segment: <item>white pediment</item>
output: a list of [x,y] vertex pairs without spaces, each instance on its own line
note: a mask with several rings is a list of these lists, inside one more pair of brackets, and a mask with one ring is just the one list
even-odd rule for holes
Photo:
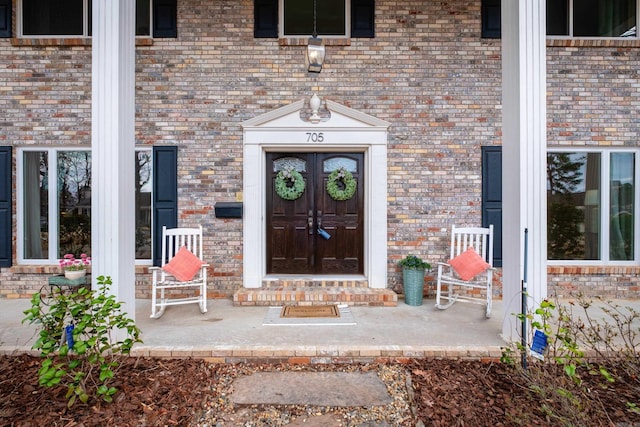
[[317,123],[313,123],[303,120],[300,115],[303,108],[310,108],[305,104],[305,100],[300,100],[243,122],[242,126],[245,130],[253,128],[266,129],[280,129],[285,130],[317,128],[348,129],[355,129],[376,128],[385,130],[389,127],[390,123],[353,109],[329,100],[326,101],[326,106],[331,114],[330,118],[326,121],[321,121]]

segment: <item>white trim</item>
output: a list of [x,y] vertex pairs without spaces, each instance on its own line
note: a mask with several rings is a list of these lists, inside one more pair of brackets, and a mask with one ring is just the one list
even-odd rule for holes
[[[547,154],[560,153],[595,153],[600,154],[600,219],[599,223],[600,251],[599,259],[593,260],[548,260],[547,265],[552,266],[637,266],[640,259],[640,254],[638,249],[640,244],[640,216],[638,212],[640,198],[640,181],[638,172],[640,165],[640,150],[627,147],[568,147],[564,146],[558,148],[548,147]],[[610,209],[611,157],[612,153],[626,153],[633,154],[635,166],[634,185],[634,260],[610,260],[610,228],[604,225],[610,223]]]
[[[364,152],[365,172],[365,196],[364,277],[368,280],[370,288],[387,288],[387,131],[389,123],[327,100],[326,104],[331,113],[331,120],[314,124],[300,120],[299,113],[306,103],[301,100],[243,122],[243,197],[244,201],[243,228],[243,287],[248,288],[259,288],[264,280],[275,279],[266,275],[266,230],[265,219],[266,205],[265,184],[267,151],[286,150],[323,152],[334,151]],[[306,142],[307,132],[323,132],[323,142]]]
[[[56,34],[34,35],[23,35],[23,0],[17,0],[16,5],[16,34],[18,38],[29,39],[49,39],[53,38],[58,39],[91,39],[92,36],[89,35],[89,23],[91,19],[88,15],[89,2],[94,0],[83,0],[83,34],[74,34],[60,35]],[[134,37],[142,39],[147,38],[152,39],[154,26],[153,19],[153,0],[149,0],[149,34],[145,34],[137,36],[134,29]]]
[[[524,265],[527,265],[527,288],[529,308],[539,303],[547,296],[546,241],[547,227],[546,214],[546,82],[545,1],[527,0],[511,1],[501,0],[502,42],[502,112],[503,146],[502,177],[510,177],[503,180],[503,300],[505,317],[503,321],[502,333],[505,340],[512,342],[520,340],[519,325],[512,313],[520,313],[521,287],[524,277]],[[525,252],[524,231],[528,229],[528,246]]]
[[[76,146],[35,146],[17,147],[16,152],[16,230],[17,236],[16,240],[17,260],[18,265],[57,265],[59,260],[56,254],[59,250],[59,204],[57,183],[56,179],[58,168],[58,153],[65,152],[92,152],[90,147],[74,145]],[[24,241],[25,237],[24,218],[24,197],[25,193],[24,174],[24,152],[38,152],[46,154],[48,163],[47,179],[49,183],[47,219],[48,223],[48,258],[38,259],[24,257],[25,248]],[[152,258],[136,258],[135,265],[152,265]],[[135,148],[134,153],[145,152],[152,153],[152,147],[140,146]],[[156,173],[152,167],[152,174]],[[152,231],[154,224],[150,224]],[[93,165],[93,155],[91,161]]]
[[125,304],[125,309],[135,321],[135,220],[134,176],[135,128],[135,3],[128,0],[93,0],[92,81],[91,126],[93,162],[92,167],[92,287],[97,286],[97,276],[112,276],[113,285],[108,291]]
[[569,0],[568,21],[569,19],[568,28],[568,35],[546,35],[546,38],[552,40],[573,40],[577,39],[580,40],[584,39],[593,40],[636,40],[640,38],[640,34],[638,30],[638,25],[640,17],[640,0],[636,0],[636,35],[633,37],[611,37],[589,36],[574,36],[574,28],[575,24],[574,19],[574,0]]
[[[344,23],[345,33],[338,35],[326,35],[318,32],[318,36],[324,39],[337,38],[350,38],[351,24],[351,19],[350,0],[343,0],[345,5],[345,21]],[[284,34],[284,4],[285,0],[279,0],[278,9],[278,37],[283,39],[302,38],[307,38],[312,36],[312,34],[300,35],[299,34],[293,35],[288,35]],[[322,7],[322,0],[317,0],[317,7]]]
[[83,18],[83,34],[74,34],[60,35],[56,34],[32,35],[23,35],[23,4],[24,0],[18,0],[16,3],[16,21],[17,31],[16,33],[18,38],[32,39],[53,38],[91,38],[88,34],[89,24],[88,9],[90,0],[83,0],[82,12]]
[[[18,265],[57,265],[59,259],[56,254],[59,249],[59,226],[58,222],[59,214],[58,184],[57,180],[58,162],[58,152],[88,152],[91,148],[80,146],[60,146],[52,147],[33,146],[29,147],[19,147],[16,151],[16,189],[16,205],[17,240],[16,244]],[[25,190],[24,179],[24,152],[38,152],[46,154],[48,163],[47,179],[49,186],[47,194],[48,198],[48,210],[46,214],[48,223],[48,237],[47,258],[40,259],[24,258],[24,252],[25,248],[24,243],[25,234],[24,223],[24,194]]]

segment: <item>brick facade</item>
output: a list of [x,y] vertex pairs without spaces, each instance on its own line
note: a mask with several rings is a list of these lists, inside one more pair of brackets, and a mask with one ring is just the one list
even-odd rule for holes
[[[321,96],[391,123],[388,156],[388,267],[390,288],[399,288],[402,276],[395,263],[409,253],[418,253],[432,263],[446,259],[451,224],[480,224],[481,214],[481,146],[501,144],[501,41],[480,38],[480,0],[376,2],[376,36],[372,39],[336,40],[328,44],[325,68],[319,75],[309,75],[304,68],[305,46],[280,40],[253,38],[253,1],[178,0],[178,38],[137,42],[136,53],[136,136],[138,145],[176,144],[180,147],[179,178],[179,225],[202,224],[206,231],[205,250],[210,265],[210,297],[228,297],[242,286],[242,256],[242,220],[214,218],[215,202],[242,200],[242,132],[240,122],[317,93]],[[0,39],[0,146],[90,145],[91,108],[91,46],[85,41]],[[633,118],[640,102],[637,86],[640,64],[638,41],[584,43],[549,41],[548,46],[548,146],[636,146],[640,122]],[[610,296],[640,296],[634,268],[549,268],[549,293],[573,288]],[[56,271],[56,267],[16,266],[0,270],[0,297],[24,297],[40,289],[46,275]],[[150,274],[138,266],[136,297],[148,297]]]

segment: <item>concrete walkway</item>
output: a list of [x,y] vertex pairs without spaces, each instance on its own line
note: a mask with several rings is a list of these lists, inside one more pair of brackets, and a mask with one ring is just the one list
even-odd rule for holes
[[[266,361],[304,363],[322,363],[368,361],[378,358],[451,357],[495,358],[500,356],[500,348],[504,343],[500,336],[503,320],[512,321],[509,316],[504,319],[500,300],[494,303],[494,313],[491,319],[485,319],[483,306],[459,303],[445,311],[435,309],[433,300],[425,299],[422,306],[410,306],[399,300],[398,307],[350,307],[356,325],[298,326],[262,326],[268,307],[235,307],[229,299],[208,300],[208,312],[201,315],[196,304],[169,307],[160,319],[150,319],[150,300],[136,300],[136,324],[141,330],[144,343],[134,346],[134,355],[162,357],[198,357],[217,362]],[[0,354],[29,351],[36,338],[33,325],[21,324],[23,313],[30,305],[28,300],[0,299]]]
[[[355,325],[282,326],[278,325],[262,325],[269,307],[236,307],[227,299],[208,300],[208,313],[200,314],[197,304],[168,307],[161,319],[150,319],[150,300],[136,300],[136,324],[141,330],[144,343],[135,345],[133,354],[139,356],[170,357],[197,357],[220,363],[251,361],[257,362],[330,363],[368,362],[378,359],[428,357],[498,358],[505,343],[500,336],[503,322],[517,322],[515,316],[503,313],[501,301],[494,301],[493,318],[486,319],[482,305],[457,303],[446,311],[435,309],[433,300],[425,299],[422,306],[410,306],[400,300],[397,307],[350,307]],[[36,338],[35,326],[21,323],[30,300],[0,299],[0,354],[10,354],[14,352],[29,352]],[[640,300],[622,300],[615,303],[640,311]],[[597,318],[603,312],[595,305],[592,311]],[[573,311],[579,314],[581,309],[577,308]]]

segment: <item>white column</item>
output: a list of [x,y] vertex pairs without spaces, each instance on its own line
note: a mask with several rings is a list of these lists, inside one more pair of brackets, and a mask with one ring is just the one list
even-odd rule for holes
[[111,276],[113,283],[112,292],[120,302],[126,303],[124,309],[131,318],[135,319],[135,275],[134,164],[135,142],[134,138],[135,104],[135,2],[128,0],[93,0],[92,71],[92,281],[95,289],[97,276]]
[[545,0],[502,0],[502,67],[503,149],[502,153],[503,217],[503,301],[505,312],[503,335],[506,340],[515,341],[520,339],[519,324],[513,314],[520,312],[521,300],[520,288],[524,275],[525,258],[524,231],[528,228],[527,287],[530,307],[538,304],[547,294],[546,251],[546,44]]

